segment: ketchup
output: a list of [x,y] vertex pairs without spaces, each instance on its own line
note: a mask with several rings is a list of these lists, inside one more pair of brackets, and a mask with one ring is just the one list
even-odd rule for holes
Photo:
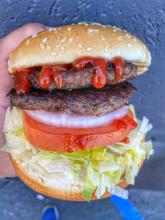
[[29,73],[25,72],[17,72],[16,75],[15,87],[16,91],[18,94],[21,93],[29,93],[30,87],[30,81],[28,77]]
[[62,74],[61,73],[66,70],[63,66],[59,65],[55,65],[53,68],[53,78],[55,82],[58,89],[61,89],[62,87]]
[[106,64],[107,66],[107,60],[103,58],[95,58],[87,57],[83,57],[74,61],[73,66],[75,68],[79,70],[85,67],[85,65],[90,64],[95,67],[92,80],[92,84],[94,87],[99,89],[104,87],[106,83],[107,77]]
[[[100,57],[93,58],[91,57],[84,57],[76,59],[72,64],[59,65],[43,66],[40,73],[38,78],[40,87],[44,89],[49,89],[50,86],[53,79],[58,89],[62,89],[63,86],[62,81],[62,72],[66,71],[68,69],[73,68],[77,70],[81,70],[83,68],[87,65],[91,65],[94,69],[92,80],[92,84],[95,88],[99,89],[103,88],[106,84],[107,78],[107,65],[109,62],[108,60]],[[30,81],[28,75],[36,70],[36,68],[31,67],[33,68],[28,68],[23,70],[16,73],[16,77],[15,88],[17,93],[28,93],[30,89]],[[111,62],[114,68],[115,75],[114,80],[116,81],[120,80],[123,74],[124,74],[125,62],[123,58],[121,57],[114,57]]]
[[96,68],[93,76],[92,83],[93,86],[98,89],[103,88],[105,86],[107,79],[107,74],[106,65],[107,63],[105,59],[96,58],[95,61]]
[[124,74],[125,62],[123,58],[121,57],[114,57],[111,62],[112,62],[113,67],[114,65],[115,75],[115,81],[116,81],[120,80],[123,74]]
[[137,122],[131,118],[129,120],[130,127],[133,129],[137,127]]
[[56,84],[57,88],[60,89],[62,88],[62,78],[61,73],[67,69],[60,65],[56,65],[52,66],[44,66],[41,71],[39,75],[39,83],[41,88],[45,89],[49,89],[49,87],[51,84],[51,83],[53,79]]
[[28,93],[30,89],[30,85],[29,74],[35,71],[37,69],[34,67],[30,67],[32,68],[27,68],[23,71],[20,71],[16,72],[15,76],[16,78],[15,83],[15,87],[16,91],[18,94],[21,93]]
[[126,144],[129,144],[129,138],[127,137],[123,139],[122,142]]
[[50,85],[53,78],[52,73],[52,67],[48,67],[47,66],[43,67],[39,75],[39,83],[40,87],[44,89],[48,89]]

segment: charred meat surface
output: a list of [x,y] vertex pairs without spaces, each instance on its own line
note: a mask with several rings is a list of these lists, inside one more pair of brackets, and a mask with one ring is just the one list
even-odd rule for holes
[[108,86],[98,90],[93,88],[73,90],[69,92],[65,90],[51,90],[53,91],[36,90],[30,91],[30,94],[17,94],[14,88],[9,94],[12,106],[16,106],[22,109],[31,110],[43,110],[51,112],[62,112],[81,115],[103,115],[116,110],[128,103],[129,100],[134,93],[135,89],[130,83],[126,82],[120,84]]
[[[62,85],[62,89],[68,90],[82,88],[87,88],[92,86],[92,80],[94,69],[94,67],[91,67],[90,65],[80,70],[76,70],[72,68],[69,69],[61,73]],[[124,73],[121,78],[121,79],[117,81],[113,80],[115,79],[115,73],[114,69],[112,65],[107,65],[107,85],[112,84],[110,85],[116,84],[135,78],[137,75],[137,66],[131,63],[126,63],[124,71]],[[39,82],[39,73],[37,70],[36,72],[29,75],[29,76],[31,83],[31,87],[34,88],[39,89],[41,88]],[[56,89],[57,89],[56,83],[53,81],[52,81],[49,87],[49,90]]]

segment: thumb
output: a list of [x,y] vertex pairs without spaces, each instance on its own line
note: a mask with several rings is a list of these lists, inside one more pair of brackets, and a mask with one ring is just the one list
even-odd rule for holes
[[10,54],[21,42],[22,41],[29,36],[30,36],[37,33],[47,29],[47,27],[41,24],[37,23],[32,23],[25,25],[19,28],[12,32],[2,39],[1,40],[1,46],[2,44],[1,53],[3,50],[3,57],[6,59],[4,60],[8,60]]

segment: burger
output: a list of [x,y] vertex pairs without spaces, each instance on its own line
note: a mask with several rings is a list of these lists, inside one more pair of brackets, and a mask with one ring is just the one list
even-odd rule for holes
[[16,172],[22,181],[37,192],[54,198],[79,201],[100,199],[114,194],[127,199],[128,193],[124,188],[129,184],[134,184],[135,178],[145,159],[152,155],[152,143],[145,140],[145,136],[152,126],[146,117],[141,120],[137,119],[133,105],[127,104],[135,91],[133,86],[129,81],[146,71],[151,64],[151,56],[149,51],[141,41],[124,30],[115,27],[96,24],[81,23],[54,28],[41,32],[26,39],[12,52],[8,64],[8,70],[15,81],[14,87],[9,93],[11,107],[7,110],[4,128],[6,139],[4,150],[8,152]]

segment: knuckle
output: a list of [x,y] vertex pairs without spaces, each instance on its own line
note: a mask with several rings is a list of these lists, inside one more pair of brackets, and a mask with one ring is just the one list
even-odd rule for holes
[[43,30],[44,29],[42,25],[37,23],[30,23],[28,24],[23,27],[26,35],[31,35],[35,33]]

